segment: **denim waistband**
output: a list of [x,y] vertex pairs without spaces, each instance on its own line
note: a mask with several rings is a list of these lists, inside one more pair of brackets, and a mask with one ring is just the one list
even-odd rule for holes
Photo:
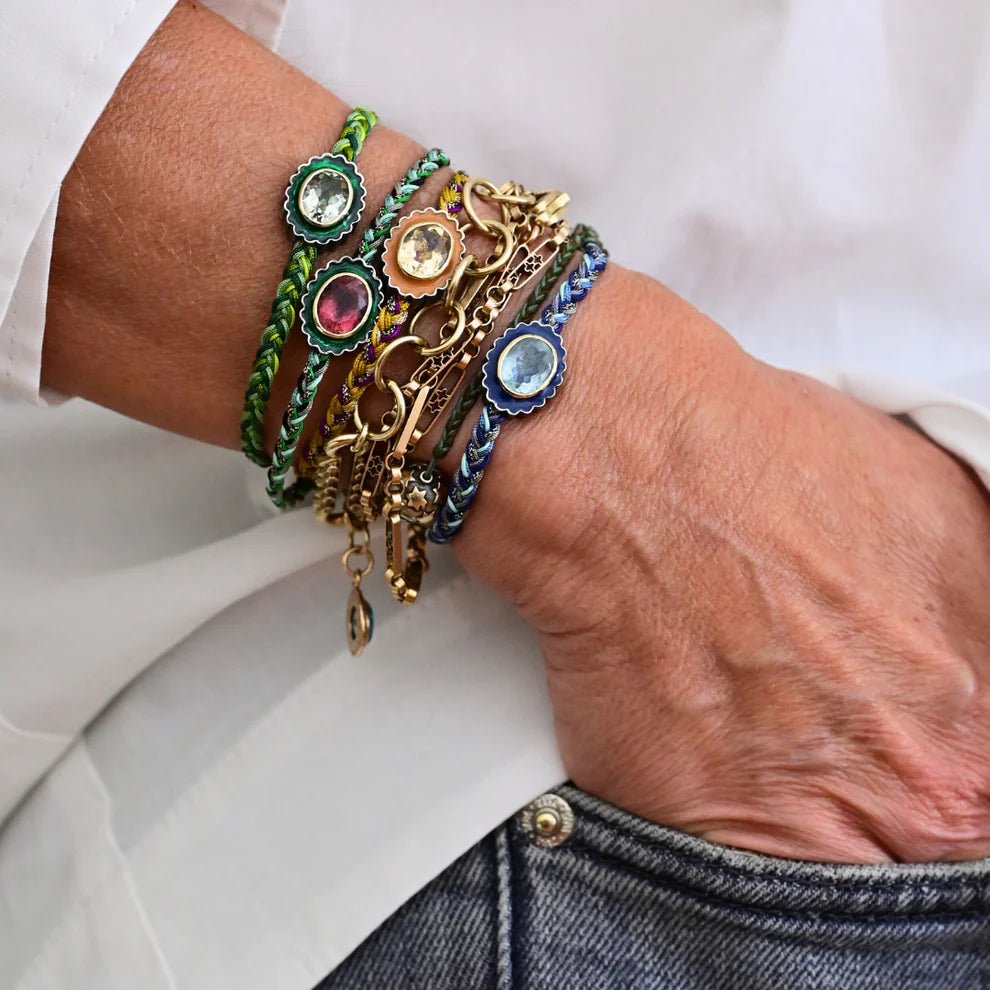
[[369,987],[518,990],[589,988],[596,990],[978,990],[990,990],[990,860],[956,864],[848,866],[791,861],[728,849],[640,819],[565,784],[555,791],[573,817],[573,830],[558,846],[547,848],[531,824],[516,816],[480,842],[390,918],[317,990],[365,990]]
[[682,888],[696,897],[708,897],[734,907],[789,914],[829,915],[878,921],[904,919],[920,915],[931,921],[937,914],[952,917],[990,913],[990,858],[970,862],[923,864],[842,865],[788,860],[746,852],[714,844],[633,816],[568,784],[556,791],[570,803],[576,814],[575,832],[568,844],[573,855],[581,853],[672,887]]

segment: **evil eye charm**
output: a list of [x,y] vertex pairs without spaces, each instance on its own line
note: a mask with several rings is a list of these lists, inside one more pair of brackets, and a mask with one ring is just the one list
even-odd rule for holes
[[360,258],[346,257],[332,262],[317,272],[308,286],[301,305],[302,330],[312,348],[323,354],[340,354],[355,350],[363,343],[375,322],[382,300],[383,289],[381,281],[373,269]]
[[561,336],[556,330],[538,322],[517,325],[509,329],[496,340],[488,352],[483,368],[483,384],[488,402],[498,410],[508,415],[523,415],[543,406],[555,393],[563,381],[566,352]]
[[342,156],[329,154],[314,157],[300,167],[291,178],[285,195],[285,211],[290,226],[297,237],[310,244],[325,245],[338,241],[354,228],[364,207],[366,194],[363,178],[352,162]]
[[352,590],[347,603],[345,613],[345,631],[349,649],[352,655],[358,656],[372,639],[374,630],[374,615],[372,607],[363,596],[359,588],[355,586]]

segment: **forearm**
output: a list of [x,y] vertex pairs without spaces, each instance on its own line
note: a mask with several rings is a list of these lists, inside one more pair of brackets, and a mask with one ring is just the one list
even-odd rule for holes
[[[130,70],[66,178],[61,195],[53,258],[43,366],[44,383],[164,428],[213,443],[236,448],[246,380],[289,249],[280,191],[299,162],[329,148],[350,107],[204,8],[180,2]],[[391,186],[422,151],[417,143],[383,126],[374,129],[360,157],[371,209],[375,209]],[[273,435],[306,350],[296,334],[290,336],[265,424]],[[325,390],[347,370],[336,361]]]

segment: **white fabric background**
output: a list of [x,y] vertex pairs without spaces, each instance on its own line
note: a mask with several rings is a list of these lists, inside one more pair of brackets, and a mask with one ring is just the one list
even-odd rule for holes
[[[55,410],[0,404],[0,462],[7,506],[0,520],[0,817],[0,988],[309,988],[400,903],[514,808],[563,777],[533,635],[440,552],[422,605],[401,613],[380,598],[375,648],[358,662],[339,652],[342,595],[335,538],[302,513],[273,518],[257,495],[261,480],[239,459],[73,401]],[[983,2],[702,0],[696,3],[509,0],[484,9],[438,0],[425,8],[389,0],[360,3],[291,0],[281,37],[281,53],[351,101],[364,103],[474,172],[569,189],[575,218],[596,223],[616,258],[668,281],[765,359],[812,372],[888,411],[903,411],[990,476],[990,294],[988,18]],[[0,361],[8,354],[8,390],[24,395],[36,388],[52,204],[59,181],[114,84],[168,5],[147,0],[6,0],[0,12],[0,208],[17,221],[0,228],[0,299],[27,299],[23,306],[0,305]],[[223,11],[269,42],[278,32],[281,3],[225,1]],[[123,17],[127,43],[100,45],[97,36]],[[533,59],[536,43],[556,39],[547,59]],[[50,129],[39,166],[31,156]]]

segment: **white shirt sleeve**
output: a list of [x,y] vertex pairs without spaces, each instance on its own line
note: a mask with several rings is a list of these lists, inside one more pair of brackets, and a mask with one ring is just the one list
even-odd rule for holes
[[49,266],[59,185],[125,71],[173,5],[173,0],[5,0],[0,9],[0,134],[4,135],[0,161],[0,390],[30,399],[38,400]]

